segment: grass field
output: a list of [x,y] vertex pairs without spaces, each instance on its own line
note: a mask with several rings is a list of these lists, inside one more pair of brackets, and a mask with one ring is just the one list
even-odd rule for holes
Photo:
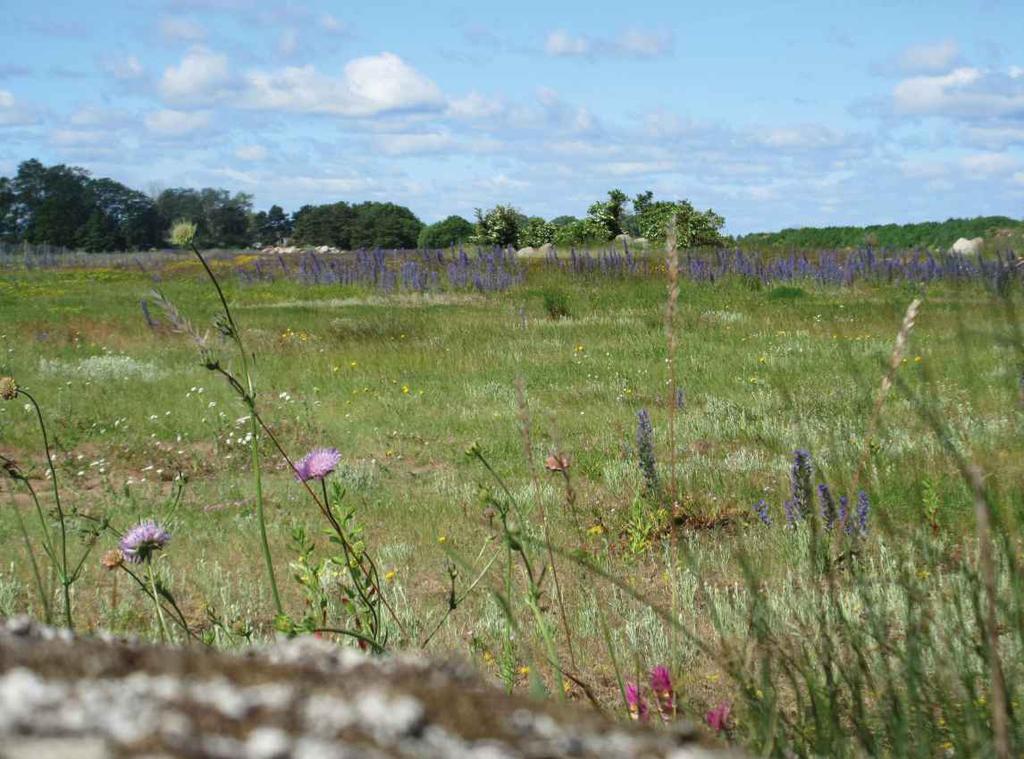
[[[849,287],[682,281],[676,323],[677,371],[684,397],[670,440],[664,271],[635,276],[582,275],[531,264],[525,282],[504,292],[382,293],[356,286],[245,282],[232,274],[236,260],[217,262],[227,297],[255,360],[258,399],[262,414],[291,455],[335,445],[343,455],[337,478],[380,567],[384,592],[400,622],[392,625],[389,647],[416,649],[444,617],[451,589],[471,589],[430,640],[428,650],[470,656],[511,686],[585,698],[582,682],[605,708],[619,710],[617,671],[628,679],[667,663],[675,674],[681,709],[692,717],[725,699],[738,702],[729,736],[770,754],[794,746],[798,753],[839,752],[833,733],[850,737],[851,752],[869,750],[855,716],[825,729],[809,713],[798,689],[780,687],[761,711],[743,671],[765,675],[754,663],[770,618],[773,635],[815,646],[831,612],[814,606],[824,597],[809,569],[818,539],[815,528],[785,529],[793,450],[806,448],[816,467],[813,483],[828,482],[837,498],[852,487],[863,451],[869,452],[860,483],[872,508],[866,537],[856,535],[843,544],[863,570],[845,580],[837,605],[871,629],[875,617],[889,616],[894,640],[906,640],[913,611],[985,597],[975,563],[975,493],[955,457],[977,463],[1008,548],[997,555],[1008,699],[1020,694],[1021,620],[1013,527],[1024,505],[1019,288],[999,298],[980,284],[859,284]],[[274,609],[258,544],[245,407],[221,378],[202,367],[188,338],[171,330],[151,295],[154,274],[129,267],[9,268],[0,272],[0,368],[41,403],[56,454],[56,470],[77,527],[103,517],[119,531],[144,518],[157,518],[174,536],[157,563],[164,581],[199,634],[217,646],[241,645],[274,634]],[[876,746],[881,752],[928,754],[989,745],[992,730],[983,669],[951,686],[939,661],[923,656],[917,674],[935,688],[935,712],[914,704],[898,730]],[[296,530],[320,539],[322,519],[285,464],[263,442],[269,540],[286,608],[301,617],[308,594],[290,578],[297,567]],[[151,602],[120,573],[107,571],[98,562],[117,537],[105,531],[73,587],[77,626],[158,637]],[[31,501],[18,483],[5,480],[0,512],[0,615],[26,611],[42,617],[13,504],[34,529]],[[501,488],[476,458],[464,453],[475,441],[516,502],[516,534],[540,564],[556,554],[541,549],[545,533],[559,550],[556,557],[561,602],[548,581],[535,607],[492,511],[484,511]],[[47,498],[46,464],[32,407],[20,399],[0,403],[0,454],[17,461]],[[187,258],[162,264],[156,286],[203,331],[216,313],[217,299],[197,263]],[[920,296],[922,306],[873,439],[864,440],[880,384],[908,303]],[[637,411],[648,409],[653,425],[658,491],[646,486],[637,453]],[[866,686],[864,725],[885,718],[887,703],[883,685]],[[567,503],[563,477],[543,464],[550,453],[569,457],[574,502]],[[235,357],[219,337],[212,350],[228,365]],[[770,506],[770,528],[752,508],[761,498]],[[679,632],[653,608],[666,607],[687,631]],[[871,656],[907,661],[873,644]],[[564,305],[564,318],[550,318],[550,303]],[[608,572],[624,587],[601,581],[595,571]],[[678,493],[670,493],[672,449]],[[982,629],[970,619],[948,630]],[[570,677],[560,684],[552,658]]]

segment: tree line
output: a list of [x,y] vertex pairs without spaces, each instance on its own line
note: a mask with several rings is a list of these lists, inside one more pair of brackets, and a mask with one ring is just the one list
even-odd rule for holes
[[822,249],[853,248],[868,246],[895,249],[920,248],[946,250],[959,238],[987,238],[1000,229],[1024,229],[1024,222],[1004,216],[989,216],[963,219],[952,218],[942,222],[930,222],[860,226],[836,226],[816,228],[787,228],[778,232],[749,234],[737,239],[737,244],[749,248]]
[[409,208],[389,202],[335,203],[304,206],[289,215],[279,204],[264,210],[254,211],[251,194],[216,188],[170,188],[148,194],[107,178],[95,178],[83,168],[61,164],[48,166],[35,159],[21,162],[14,177],[0,177],[0,242],[44,244],[93,252],[166,248],[172,224],[183,219],[196,225],[196,242],[203,247],[239,248],[287,243],[303,246],[327,245],[342,249],[373,248],[439,248],[461,244],[536,247],[549,243],[561,246],[603,244],[622,234],[654,240],[663,239],[668,221],[674,214],[683,245],[713,245],[723,242],[720,232],[725,220],[712,210],[698,211],[687,201],[656,201],[650,191],[630,198],[619,189],[609,191],[606,199],[592,203],[584,217],[561,216],[550,220],[527,216],[508,204],[477,210],[474,221],[455,215],[433,224],[424,224]]

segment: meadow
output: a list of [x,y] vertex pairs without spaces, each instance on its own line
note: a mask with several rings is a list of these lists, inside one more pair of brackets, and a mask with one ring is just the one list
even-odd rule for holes
[[[1020,320],[1022,269],[1012,256],[984,261],[830,254],[763,262],[711,253],[683,255],[675,313],[667,320],[666,263],[659,257],[575,257],[521,262],[491,254],[452,256],[269,260],[228,251],[210,258],[249,354],[260,414],[293,460],[316,447],[337,447],[342,459],[329,479],[353,550],[372,555],[379,571],[362,589],[383,598],[381,648],[467,656],[510,688],[591,703],[611,714],[705,720],[724,737],[765,755],[1001,755],[1006,745],[1024,746],[1020,709],[1024,615],[1017,523],[1024,510],[1024,365]],[[367,641],[328,631],[347,623],[372,627],[343,593],[345,561],[318,563],[332,550],[322,514],[258,428],[267,537],[288,622],[277,614],[259,545],[250,448],[254,427],[249,409],[209,360],[239,370],[226,333],[210,327],[219,311],[217,295],[196,257],[170,255],[6,263],[0,271],[0,369],[39,402],[47,425],[75,556],[93,545],[71,590],[77,628],[228,647],[314,630],[349,646]],[[36,583],[26,549],[42,531],[23,479],[6,478],[0,511],[0,614],[46,615],[36,584],[59,623],[60,584],[37,550],[42,582]],[[151,517],[173,536],[153,564],[182,624],[165,629],[146,587],[100,561],[128,527]],[[38,492],[52,530],[51,481],[33,406],[17,397],[0,403],[0,452]],[[661,664],[672,674],[670,710],[644,673]],[[204,360],[182,325],[209,336]],[[903,322],[913,300],[922,300],[912,328]],[[811,463],[794,464],[794,451],[807,451]],[[904,344],[889,368],[902,324]],[[883,376],[893,387],[880,401]]]

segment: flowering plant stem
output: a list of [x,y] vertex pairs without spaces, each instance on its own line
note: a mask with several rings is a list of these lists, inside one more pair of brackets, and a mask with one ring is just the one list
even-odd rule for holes
[[74,629],[70,592],[70,588],[75,580],[81,567],[81,563],[73,575],[69,571],[69,566],[67,550],[67,530],[65,514],[62,506],[56,472],[50,450],[47,430],[40,407],[33,396],[23,389],[19,388],[17,392],[29,400],[35,411],[39,424],[51,479],[59,525],[60,551],[59,555],[54,562],[63,590],[63,601],[65,621],[69,629]]
[[146,561],[148,577],[152,596],[157,613],[160,629],[162,642],[168,642],[171,638],[163,614],[162,606],[160,602],[160,595],[158,591],[154,574],[151,560]]
[[256,500],[257,519],[259,528],[261,549],[264,557],[273,598],[277,614],[283,616],[284,612],[277,584],[267,535],[262,487],[259,446],[259,426],[255,414],[255,390],[246,350],[219,282],[204,257],[194,243],[190,246],[210,279],[219,297],[228,328],[227,332],[238,349],[246,385],[243,391],[243,400],[250,409],[250,448]]

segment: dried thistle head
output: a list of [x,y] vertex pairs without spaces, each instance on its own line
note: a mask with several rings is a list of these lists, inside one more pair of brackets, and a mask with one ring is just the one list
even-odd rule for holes
[[109,571],[116,569],[122,565],[124,560],[124,557],[120,549],[111,549],[102,555],[100,562],[103,567]]
[[18,387],[14,378],[9,376],[2,376],[0,379],[0,399],[5,400],[13,400],[16,396],[18,392]]

